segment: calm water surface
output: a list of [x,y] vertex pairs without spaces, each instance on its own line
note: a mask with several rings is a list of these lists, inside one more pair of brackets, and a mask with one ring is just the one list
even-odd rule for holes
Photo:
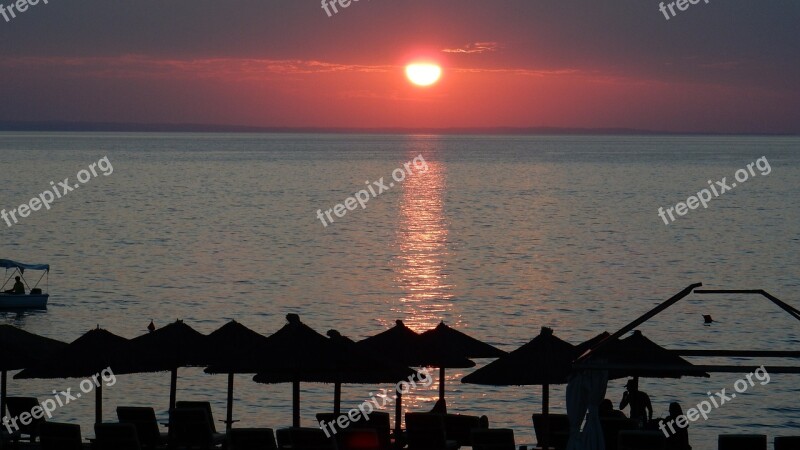
[[[107,154],[114,173],[96,178],[12,227],[3,226],[0,257],[52,264],[50,308],[45,313],[2,314],[3,321],[45,336],[70,341],[97,325],[129,338],[142,334],[152,318],[159,327],[179,318],[207,334],[232,318],[265,335],[278,330],[292,312],[321,333],[333,328],[357,340],[375,334],[401,320],[420,331],[444,322],[509,351],[538,335],[541,326],[553,327],[560,338],[577,343],[605,330],[614,331],[691,283],[702,282],[709,288],[762,288],[797,307],[800,258],[800,138],[744,137],[532,137],[1,133],[2,185],[0,207],[10,210],[68,176],[75,183],[76,173]],[[799,323],[760,297],[694,295],[642,326],[646,335],[667,348],[798,349]],[[695,449],[713,449],[719,433],[799,434],[798,375],[773,375],[768,385],[758,385],[689,428]],[[455,412],[488,415],[493,426],[514,428],[518,443],[534,443],[530,414],[540,410],[540,387],[479,387],[457,382],[469,370],[448,370],[448,407]],[[244,375],[237,377],[235,415],[239,426],[284,427],[291,422],[291,394],[289,385],[257,385]],[[641,388],[652,396],[656,415],[666,415],[669,402],[678,400],[686,409],[705,399],[707,391],[731,390],[739,374],[714,374],[711,379],[642,380]],[[169,376],[165,373],[119,376],[116,385],[105,389],[106,420],[113,420],[116,405],[149,405],[165,417]],[[666,226],[657,215],[658,206],[669,207],[707,186],[707,180],[733,179],[735,171],[765,155],[773,171],[757,176]],[[373,180],[391,181],[392,171],[421,154],[429,171],[417,173],[325,228],[315,213],[333,207]],[[216,419],[224,418],[226,377],[204,375],[200,369],[181,369],[178,399],[212,401]],[[331,410],[332,385],[302,385],[303,424],[312,425],[314,413]],[[47,397],[53,389],[77,388],[79,380],[11,380],[9,394]],[[90,435],[94,404],[86,397],[57,411],[54,420],[80,423]],[[406,410],[428,410],[436,399],[436,385],[409,395]],[[344,386],[344,404],[355,406],[380,387]],[[552,392],[553,411],[566,412],[563,385]],[[622,396],[624,379],[610,382],[608,395],[616,404]],[[703,326],[701,314],[711,314],[718,322]],[[742,362],[696,359],[700,362]],[[753,361],[788,364],[793,361]]]

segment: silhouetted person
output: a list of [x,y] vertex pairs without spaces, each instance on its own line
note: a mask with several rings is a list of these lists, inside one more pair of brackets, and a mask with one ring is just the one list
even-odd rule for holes
[[12,294],[25,294],[25,287],[21,280],[19,276],[16,276],[15,279],[16,280],[14,285],[12,289],[4,291],[5,293]]
[[626,391],[623,395],[619,408],[621,410],[630,405],[630,418],[636,420],[639,424],[641,428],[652,419],[653,411],[651,401],[647,394],[638,390],[638,382],[634,379],[629,379],[626,385]]
[[599,416],[605,418],[627,418],[625,414],[621,410],[614,410],[612,401],[608,399],[604,399],[599,406]]
[[[691,450],[688,434],[688,422],[686,427],[682,428],[676,425],[671,428],[675,430],[675,433],[667,433],[669,434],[666,440],[666,448],[670,450]],[[669,415],[667,418],[663,419],[664,423],[674,422],[678,417],[684,415],[681,406],[676,402],[672,402],[669,407]]]

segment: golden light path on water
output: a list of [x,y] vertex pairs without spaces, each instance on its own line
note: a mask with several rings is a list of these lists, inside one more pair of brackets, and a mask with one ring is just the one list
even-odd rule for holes
[[[391,309],[410,328],[419,333],[435,327],[445,316],[450,317],[455,313],[453,306],[453,288],[447,272],[447,261],[449,257],[448,238],[449,230],[444,211],[444,195],[446,187],[446,167],[444,162],[434,160],[436,140],[429,137],[410,137],[410,145],[415,152],[407,154],[409,161],[421,155],[425,160],[427,171],[424,164],[412,165],[414,175],[407,174],[402,183],[402,196],[396,229],[396,247],[399,251],[393,264],[395,284],[404,292]],[[439,370],[433,367],[429,372],[436,381],[425,391],[419,390],[409,398],[404,406],[405,411],[419,411],[419,406],[436,400]],[[446,373],[446,385],[458,380],[464,374],[452,369]],[[457,315],[454,322],[447,324],[458,327],[461,322]]]
[[444,314],[452,309],[452,286],[449,282],[446,272],[446,262],[448,254],[448,227],[444,212],[443,196],[445,188],[445,166],[442,162],[426,160],[428,170],[424,172],[415,169],[415,174],[406,177],[402,184],[403,191],[396,236],[399,252],[395,266],[395,282],[405,292],[394,309],[411,329],[421,332],[436,326]]

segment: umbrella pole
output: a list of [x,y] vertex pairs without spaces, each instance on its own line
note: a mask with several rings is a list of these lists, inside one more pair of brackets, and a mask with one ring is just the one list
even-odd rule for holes
[[334,415],[337,419],[340,414],[341,408],[341,382],[336,382],[334,389]]
[[440,380],[439,383],[439,400],[443,400],[445,396],[445,369],[444,367],[440,367],[439,376]]
[[98,424],[102,423],[102,384],[96,385],[96,414],[95,423]]
[[299,381],[294,381],[293,384],[293,427],[300,427],[300,414],[299,410],[300,392]]
[[0,418],[5,417],[5,406],[7,394],[7,371],[3,370],[1,374],[0,383]]
[[395,425],[395,440],[399,441],[402,434],[401,424],[402,420],[402,394],[399,389],[396,392],[396,402]]
[[171,371],[170,389],[169,410],[175,409],[176,400],[177,380],[177,368],[173,368]]
[[234,373],[229,373],[228,376],[227,404],[226,429],[226,433],[230,433],[232,427],[233,419],[232,420],[233,412],[232,410],[233,406],[233,397],[234,377]]
[[548,449],[550,434],[549,406],[549,384],[543,384],[542,391],[542,405],[543,423],[544,427],[541,446],[544,450]]

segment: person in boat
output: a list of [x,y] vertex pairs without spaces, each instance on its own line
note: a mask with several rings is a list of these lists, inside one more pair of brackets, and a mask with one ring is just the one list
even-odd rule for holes
[[600,417],[605,418],[620,418],[624,419],[628,417],[621,411],[613,409],[613,402],[609,399],[605,399],[600,403],[598,412]]
[[637,379],[629,379],[626,385],[626,390],[623,396],[618,409],[622,410],[630,404],[630,418],[636,420],[642,428],[652,420],[653,411],[650,397],[645,392],[639,391]]
[[20,294],[24,295],[25,293],[25,287],[19,276],[16,276],[15,279],[16,280],[14,285],[12,289],[4,291],[5,293],[10,294]]

